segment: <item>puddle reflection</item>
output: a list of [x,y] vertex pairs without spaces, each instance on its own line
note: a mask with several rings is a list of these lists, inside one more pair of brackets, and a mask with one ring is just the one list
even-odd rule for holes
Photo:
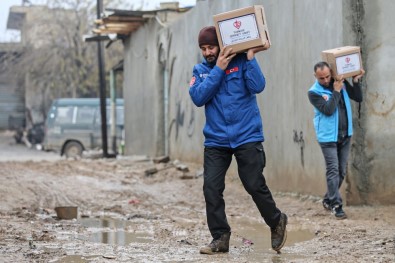
[[142,230],[138,230],[137,225],[129,221],[110,218],[85,218],[78,221],[92,233],[88,237],[80,235],[78,239],[99,243],[103,243],[113,245],[127,245],[131,243],[148,243],[152,241],[152,236],[147,232]]

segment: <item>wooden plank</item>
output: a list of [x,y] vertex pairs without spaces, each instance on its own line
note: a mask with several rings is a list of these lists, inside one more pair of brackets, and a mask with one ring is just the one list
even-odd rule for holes
[[93,29],[92,32],[96,34],[119,34],[128,35],[132,32],[136,30],[135,29],[133,30],[115,29],[117,30],[111,29]]
[[107,23],[103,25],[106,28],[135,28],[140,26],[144,23],[121,23],[123,24],[119,23]]
[[111,16],[109,17],[103,18],[104,23],[105,22],[110,22],[108,21],[115,22],[113,21],[122,22],[143,22],[148,20],[146,18],[138,17],[125,17],[115,16]]

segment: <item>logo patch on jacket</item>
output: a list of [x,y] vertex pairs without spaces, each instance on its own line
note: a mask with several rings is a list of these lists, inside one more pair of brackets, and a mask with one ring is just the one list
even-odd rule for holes
[[234,72],[237,72],[239,70],[238,67],[233,67],[235,68],[227,69],[226,72],[227,76],[228,75]]
[[196,78],[197,77],[193,76],[190,81],[189,85],[190,87],[195,83],[196,79]]
[[322,95],[323,99],[326,101],[328,101],[329,98],[328,95]]

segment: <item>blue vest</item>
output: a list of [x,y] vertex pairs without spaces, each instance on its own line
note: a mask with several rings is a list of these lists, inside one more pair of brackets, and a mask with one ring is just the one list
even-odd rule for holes
[[[315,112],[314,121],[314,126],[318,142],[337,142],[338,138],[338,132],[339,118],[338,107],[332,115],[328,116],[324,114],[314,107],[314,114]],[[352,122],[352,113],[350,101],[349,97],[344,85],[341,94],[343,96],[346,108],[348,125],[348,136],[352,136],[353,131]],[[332,92],[321,86],[317,80],[309,90],[321,96],[327,96],[327,100],[332,97]]]

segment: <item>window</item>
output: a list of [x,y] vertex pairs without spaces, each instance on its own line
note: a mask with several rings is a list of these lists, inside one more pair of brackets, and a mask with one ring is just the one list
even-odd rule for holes
[[124,109],[123,107],[121,108],[117,108],[116,113],[117,111],[116,115],[117,114],[116,116],[117,120],[117,125],[123,125],[124,123]]
[[73,116],[74,108],[73,106],[61,106],[63,107],[58,107],[56,110],[56,114],[57,118],[55,120],[55,124],[71,124],[73,120]]
[[[116,117],[117,121],[116,124],[119,125],[123,125],[124,123],[124,110],[123,106],[119,107],[118,105],[116,108]],[[107,124],[107,125],[111,125],[112,121],[111,116],[111,110],[108,106],[107,109],[106,114]],[[96,124],[100,125],[101,123],[101,114],[99,110],[96,115]]]
[[95,111],[95,108],[90,106],[79,106],[77,109],[76,116],[74,122],[76,124],[93,124],[94,115]]

